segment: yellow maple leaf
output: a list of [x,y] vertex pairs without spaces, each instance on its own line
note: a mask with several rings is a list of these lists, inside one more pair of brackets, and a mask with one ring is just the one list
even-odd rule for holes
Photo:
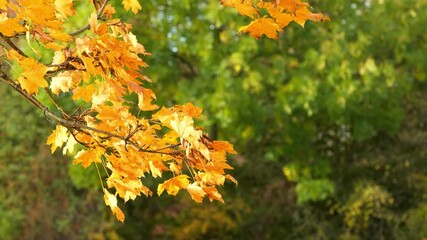
[[222,196],[215,187],[202,187],[203,191],[205,192],[207,196],[210,200],[211,201],[216,200],[221,202],[224,203]]
[[76,87],[73,91],[73,96],[71,97],[75,100],[79,99],[80,97],[83,101],[87,102],[90,102],[92,99],[92,97],[96,90],[96,87],[92,84],[89,85]]
[[206,185],[224,185],[225,180],[225,176],[221,174],[213,172],[202,172],[197,175],[198,179],[201,179],[201,182]]
[[70,135],[64,148],[63,149],[63,154],[64,156],[67,152],[67,151],[72,154],[74,150],[75,145],[79,144],[78,143],[75,139],[73,135]]
[[123,2],[122,2],[124,6],[125,10],[129,11],[127,10],[131,9],[132,11],[132,12],[136,14],[140,9],[141,11],[141,6],[138,1],[139,0],[123,0]]
[[177,114],[175,114],[175,118],[174,119],[170,121],[170,125],[173,130],[182,138],[186,138],[195,130],[193,126],[194,121],[193,120],[191,117],[187,116],[185,116],[181,119],[180,120]]
[[181,165],[177,165],[175,162],[171,162],[173,163],[170,163],[169,168],[174,174],[180,174],[181,172]]
[[158,108],[158,106],[154,104],[152,104],[152,101],[156,99],[156,97],[153,91],[149,89],[143,88],[141,88],[141,91],[137,93],[138,97],[138,108],[144,111],[149,111],[154,110]]
[[149,161],[149,164],[152,175],[155,178],[160,177],[162,176],[162,172],[161,168],[158,167],[158,162]]
[[73,16],[75,13],[73,6],[73,0],[55,0],[54,4],[56,9],[59,13],[58,19],[59,18],[65,18],[69,16]]
[[194,182],[194,183],[188,185],[186,189],[189,193],[192,199],[197,202],[201,203],[206,195],[206,194],[203,190],[199,185],[198,182]]
[[1,32],[4,36],[9,37],[13,36],[18,33],[22,33],[26,31],[26,30],[20,23],[21,19],[17,18],[8,18],[7,16],[7,12],[3,12],[1,13],[0,14],[0,34]]
[[157,192],[159,196],[161,195],[164,190],[166,190],[169,195],[177,196],[176,195],[180,189],[185,189],[189,184],[189,179],[188,181],[189,176],[183,174],[170,179],[165,181],[164,183],[158,185],[158,189]]
[[225,6],[230,6],[236,9],[241,15],[245,15],[253,19],[258,13],[256,9],[253,5],[253,1],[251,0],[222,0],[221,3]]
[[51,145],[51,152],[53,153],[58,147],[60,148],[67,141],[69,137],[69,133],[66,127],[65,127],[61,125],[57,125],[55,130],[53,130],[51,135],[48,138],[46,142],[47,145]]
[[265,34],[268,38],[278,39],[278,34],[281,30],[281,29],[277,23],[271,18],[266,17],[262,17],[254,20],[248,25],[240,28],[239,31],[241,31],[245,33],[247,32],[253,37],[257,39],[258,38]]
[[123,212],[121,210],[117,205],[117,199],[115,195],[111,194],[108,190],[104,188],[103,190],[104,192],[104,200],[107,206],[111,206],[110,207],[113,213],[119,221],[124,222],[125,217],[124,216]]
[[19,77],[18,76],[18,81],[23,89],[30,93],[30,94],[37,93],[39,87],[47,87],[48,84],[44,77],[48,70],[46,66],[31,58],[24,57],[14,50],[7,51],[8,58],[17,62],[22,70]]
[[69,71],[64,71],[66,72],[61,72],[57,75],[53,77],[52,78],[50,86],[50,88],[54,94],[58,95],[61,92],[68,92],[73,86],[73,79],[71,76]]
[[86,168],[93,162],[101,162],[101,154],[100,150],[92,148],[91,148],[87,150],[82,150],[77,153],[74,159],[73,164],[76,164],[81,163],[84,168]]

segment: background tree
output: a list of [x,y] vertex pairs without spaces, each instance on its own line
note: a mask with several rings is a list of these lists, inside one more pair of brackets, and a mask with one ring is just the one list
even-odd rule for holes
[[[234,142],[240,154],[231,161],[240,187],[228,190],[225,201],[237,211],[219,206],[194,206],[171,199],[168,203],[143,200],[149,208],[134,206],[132,216],[138,219],[144,219],[142,212],[158,220],[145,233],[178,238],[241,238],[249,236],[259,239],[363,239],[370,238],[397,239],[426,237],[422,214],[425,210],[424,186],[425,170],[424,156],[425,130],[423,122],[426,60],[421,54],[426,48],[422,24],[426,19],[424,1],[374,1],[314,1],[312,5],[328,14],[332,20],[321,27],[306,23],[304,30],[292,22],[275,42],[264,38],[256,40],[239,34],[234,30],[249,22],[216,6],[215,0],[203,4],[190,0],[185,5],[168,1],[146,1],[146,13],[131,19],[135,26],[135,36],[141,36],[142,43],[157,54],[147,60],[151,66],[147,72],[164,89],[161,93],[177,102],[188,101],[204,106],[208,121],[204,122],[214,135]],[[151,37],[147,28],[137,27],[139,23],[149,24],[158,31]],[[123,226],[122,235],[132,231],[132,225]],[[169,36],[162,40],[159,36]]]

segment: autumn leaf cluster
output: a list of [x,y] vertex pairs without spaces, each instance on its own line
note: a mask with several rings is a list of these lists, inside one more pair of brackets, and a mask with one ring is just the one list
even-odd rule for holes
[[222,5],[235,8],[241,15],[244,15],[252,19],[249,24],[238,29],[244,33],[248,33],[255,38],[258,38],[265,34],[269,38],[278,39],[278,33],[282,31],[290,22],[295,22],[304,27],[306,21],[309,20],[317,22],[320,21],[327,21],[330,19],[323,14],[311,12],[309,4],[300,0],[275,0],[267,1],[259,0],[261,1],[245,0],[222,0]]
[[[142,195],[150,196],[154,193],[143,182],[147,174],[155,178],[167,177],[165,181],[157,186],[157,194],[161,195],[164,191],[175,196],[181,190],[187,191],[194,201],[202,202],[204,198],[224,202],[217,188],[223,185],[227,179],[237,184],[236,180],[225,171],[233,169],[227,162],[227,154],[236,154],[232,145],[225,141],[211,140],[203,130],[193,123],[203,110],[190,103],[166,108],[155,105],[156,94],[145,85],[151,81],[142,71],[149,65],[140,57],[150,55],[131,32],[131,26],[114,17],[115,9],[106,1],[89,1],[81,4],[91,4],[94,10],[83,27],[70,30],[65,27],[67,20],[76,13],[74,0],[0,0],[0,36],[3,40],[3,62],[10,66],[10,72],[0,71],[2,82],[11,86],[44,113],[45,117],[58,124],[47,140],[52,152],[61,147],[63,153],[74,155],[73,164],[80,164],[86,168],[94,166],[98,171],[103,189],[105,202],[120,221],[124,221],[124,215],[117,203],[117,196],[127,202]],[[326,20],[325,16],[309,12],[307,3],[287,0],[272,2],[259,1],[255,6],[252,1],[224,0],[223,4],[237,9],[241,13],[254,20],[240,30],[257,38],[264,34],[271,38],[277,38],[277,32],[291,21],[295,21],[303,25],[306,20]],[[141,8],[137,0],[123,0],[124,9],[137,13]],[[61,97],[81,106],[72,111],[65,111],[58,102]],[[42,61],[36,45],[54,53],[52,59]],[[48,108],[36,98],[42,92],[47,95],[55,109]],[[259,15],[259,8],[268,9],[269,17]],[[130,96],[137,98],[136,102],[125,100]]]

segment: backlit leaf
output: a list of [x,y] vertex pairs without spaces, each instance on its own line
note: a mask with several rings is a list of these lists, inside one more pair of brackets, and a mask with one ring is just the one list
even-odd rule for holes
[[163,183],[158,185],[158,189],[157,192],[159,196],[161,195],[164,190],[166,190],[169,195],[177,196],[176,195],[180,189],[185,189],[189,184],[188,176],[186,175],[180,175],[166,181]]
[[262,18],[258,18],[253,21],[248,25],[240,28],[239,31],[241,31],[245,33],[247,32],[252,36],[255,38],[258,38],[262,36],[262,35],[266,35],[268,38],[272,38],[276,39],[278,38],[278,34],[281,30],[281,29],[277,23],[272,19],[270,18],[264,17]]
[[202,202],[204,197],[206,196],[206,194],[203,190],[198,184],[199,183],[195,182],[193,183],[188,185],[187,188],[186,188],[190,195],[193,200],[200,203]]
[[44,77],[48,70],[46,66],[33,59],[22,56],[14,50],[10,50],[12,51],[8,51],[8,55],[9,59],[16,61],[22,69],[19,75],[18,80],[20,84],[24,90],[31,94],[33,93],[37,93],[40,87],[47,87],[48,84]]
[[51,152],[53,153],[58,147],[60,148],[67,141],[69,137],[69,133],[66,127],[65,127],[61,125],[57,125],[56,128],[48,138],[46,143],[47,145],[51,145]]
[[141,10],[141,6],[138,1],[139,0],[123,0],[123,4],[125,9],[127,10],[131,9],[133,13],[137,14],[136,13],[140,10]]

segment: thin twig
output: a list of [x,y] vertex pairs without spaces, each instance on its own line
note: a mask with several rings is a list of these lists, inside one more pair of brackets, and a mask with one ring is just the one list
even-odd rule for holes
[[[88,22],[88,24],[81,28],[69,34],[72,36],[75,36],[85,31],[90,29],[90,25]],[[101,17],[106,6],[108,2],[108,0],[105,0],[103,3],[103,4],[100,9],[97,15],[97,16],[98,21]]]
[[0,35],[9,46],[16,51],[21,55],[27,57],[28,57],[25,53],[14,44],[10,39],[10,38],[7,37],[0,33]]
[[45,89],[44,87],[44,89],[48,96],[51,101],[55,106],[61,113],[64,117],[68,118],[70,117],[61,107],[55,100],[53,96],[51,91],[46,87]]
[[98,173],[99,178],[102,188],[105,189],[104,185],[103,184],[102,178],[98,167],[95,161],[94,165],[95,164],[96,169]]

